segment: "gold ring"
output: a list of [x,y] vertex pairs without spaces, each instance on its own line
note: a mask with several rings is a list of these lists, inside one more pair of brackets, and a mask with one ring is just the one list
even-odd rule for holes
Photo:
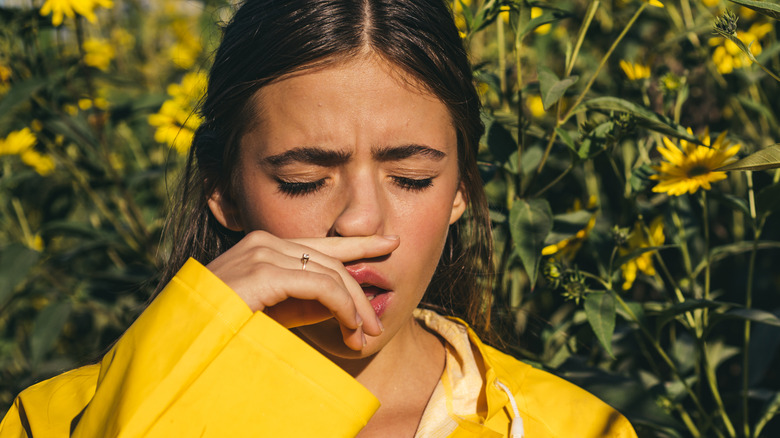
[[301,269],[304,270],[306,269],[306,266],[310,258],[309,254],[307,253],[303,253],[301,259],[302,266]]

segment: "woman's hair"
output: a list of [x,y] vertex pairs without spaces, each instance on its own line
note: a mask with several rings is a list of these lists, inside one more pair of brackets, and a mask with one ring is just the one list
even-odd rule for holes
[[181,183],[179,205],[175,207],[171,219],[172,252],[162,275],[161,289],[190,256],[206,265],[237,242],[243,235],[222,227],[208,209],[207,200],[216,189],[228,194],[234,194],[239,140],[255,116],[252,97],[263,86],[308,69],[321,67],[370,53],[399,68],[424,89],[439,98],[448,108],[457,132],[459,173],[470,207],[462,219],[450,227],[445,249],[423,300],[424,305],[467,320],[483,335],[488,334],[492,242],[485,198],[476,162],[478,143],[484,129],[480,116],[480,101],[474,86],[470,63],[448,7],[443,0],[245,0],[223,31],[223,37],[210,72],[207,91],[200,110],[203,121],[195,135]]

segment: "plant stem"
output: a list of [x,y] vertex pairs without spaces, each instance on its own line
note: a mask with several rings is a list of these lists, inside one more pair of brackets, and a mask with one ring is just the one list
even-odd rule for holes
[[[754,274],[757,251],[763,224],[758,224],[756,213],[752,171],[747,171],[746,175],[748,187],[750,210],[751,218],[754,231],[754,236],[749,263],[747,275],[746,295],[745,308],[750,310],[752,305],[753,274]],[[750,429],[748,404],[749,382],[749,358],[751,325],[751,321],[747,318],[744,323],[743,355],[742,368],[742,392],[741,397],[742,405],[743,427],[743,433],[745,437],[750,437]]]
[[[702,190],[701,200],[702,206],[704,241],[705,273],[704,299],[709,301],[710,297],[711,279],[710,246],[709,217],[707,197],[706,191]],[[708,324],[708,308],[706,307],[701,311],[703,312],[702,327],[702,333],[705,331]]]
[[560,122],[561,125],[566,122],[571,116],[576,108],[582,101],[587,93],[590,89],[609,58],[617,46],[622,40],[644,10],[648,4],[643,2],[626,25],[623,30],[615,40],[602,59],[598,67],[583,90],[580,94],[577,99]]
[[[637,317],[619,294],[614,293],[615,298],[631,318],[637,323],[639,328],[656,351],[667,365],[677,379],[681,383],[703,417],[710,423],[711,421],[707,412],[703,407],[698,397],[681,374],[674,363],[663,348],[645,326],[641,323]],[[693,423],[687,424],[693,436],[700,436],[699,431]]]

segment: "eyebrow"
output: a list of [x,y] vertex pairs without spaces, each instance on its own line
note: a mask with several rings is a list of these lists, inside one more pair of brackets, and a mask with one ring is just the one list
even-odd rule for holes
[[[318,147],[297,147],[276,155],[265,157],[263,161],[274,167],[282,167],[293,162],[297,162],[325,167],[336,167],[348,162],[352,155],[350,152],[326,149]],[[397,161],[418,156],[440,161],[446,157],[445,153],[428,146],[412,144],[408,145],[373,148],[372,157],[379,162]]]

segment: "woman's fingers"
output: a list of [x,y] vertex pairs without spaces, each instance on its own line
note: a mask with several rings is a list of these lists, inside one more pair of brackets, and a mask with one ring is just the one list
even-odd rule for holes
[[[381,236],[284,240],[265,232],[252,232],[233,247],[209,264],[208,268],[233,289],[254,311],[263,311],[286,327],[294,327],[316,323],[333,317],[340,325],[345,344],[351,348],[358,350],[365,344],[365,333],[377,336],[382,332],[381,324],[360,286],[345,269],[343,262],[384,256],[391,253],[399,244],[398,238],[386,238]],[[303,259],[303,254],[307,254],[309,258]]]
[[327,255],[343,263],[361,259],[373,258],[388,255],[399,246],[400,240],[398,236],[385,236],[374,235],[362,237],[340,237],[290,239],[289,242],[305,246]]

